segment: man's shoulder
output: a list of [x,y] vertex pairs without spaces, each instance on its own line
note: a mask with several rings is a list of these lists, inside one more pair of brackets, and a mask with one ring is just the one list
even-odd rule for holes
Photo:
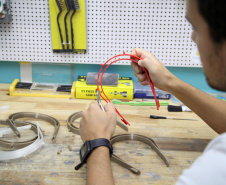
[[204,152],[192,165],[189,169],[184,170],[182,175],[180,176],[178,180],[177,185],[191,185],[189,184],[196,185],[204,184],[207,185],[214,185],[212,184],[225,185],[226,183],[226,133],[223,133],[215,138],[209,143],[204,151]]

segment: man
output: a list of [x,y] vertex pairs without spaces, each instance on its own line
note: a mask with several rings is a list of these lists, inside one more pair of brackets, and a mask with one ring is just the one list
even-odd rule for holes
[[[147,77],[141,67],[145,67],[148,71],[151,79],[157,88],[170,92],[174,95],[190,108],[214,130],[221,135],[209,143],[201,157],[199,157],[189,169],[185,170],[178,180],[177,185],[186,185],[190,184],[194,185],[221,184],[226,184],[226,132],[226,103],[208,95],[193,87],[177,78],[164,67],[153,54],[139,49],[133,49],[132,54],[144,59],[137,63],[131,63],[139,82],[143,85],[148,85]],[[215,89],[226,91],[226,0],[187,0],[187,12],[186,17],[193,27],[192,39],[197,45],[200,54],[204,72],[209,85]],[[105,105],[106,113],[101,110],[97,102],[93,102],[88,109],[83,112],[83,117],[80,123],[80,132],[83,142],[100,138],[110,139],[114,132],[116,119],[116,115],[113,104],[109,104]],[[109,151],[107,147],[103,146],[97,148],[92,152],[87,161],[87,184],[114,184],[110,162]]]

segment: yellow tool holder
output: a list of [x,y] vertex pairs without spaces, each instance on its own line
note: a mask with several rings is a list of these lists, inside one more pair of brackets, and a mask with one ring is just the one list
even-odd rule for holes
[[[86,51],[86,34],[85,13],[85,0],[78,0],[79,8],[79,9],[75,11],[74,15],[72,17],[73,32],[74,40],[73,44],[74,46],[74,50],[72,47],[72,42],[71,25],[70,18],[73,12],[73,10],[68,10],[66,5],[65,0],[61,0],[63,8],[61,14],[60,12],[59,21],[59,25],[60,29],[59,31],[57,17],[60,10],[57,4],[56,0],[49,0],[50,12],[51,26],[52,44],[52,48],[54,52],[68,52],[81,53],[85,53]],[[60,35],[60,31],[61,31],[63,42],[63,44],[62,44]],[[66,30],[67,28],[68,42],[66,39]],[[65,25],[65,15],[66,17],[66,28]],[[64,45],[64,50],[63,48]]]
[[71,87],[71,92],[54,92],[43,90],[34,90],[30,91],[30,89],[28,89],[16,88],[17,83],[18,85],[19,79],[15,79],[11,85],[10,86],[9,91],[9,95],[12,96],[21,96],[38,97],[45,97],[62,98],[75,98],[76,82],[73,82],[72,89]]
[[[133,100],[133,82],[132,78],[128,77],[119,77],[118,84],[118,86],[103,86],[104,91],[106,95],[107,95],[109,99],[124,99]],[[76,83],[76,98],[79,99],[97,99],[97,95],[96,88],[97,90],[97,85],[87,85],[86,82],[86,76],[79,76]]]

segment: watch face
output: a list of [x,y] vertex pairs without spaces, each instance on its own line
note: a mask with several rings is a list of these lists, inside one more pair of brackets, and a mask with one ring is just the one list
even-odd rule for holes
[[89,155],[90,147],[89,141],[86,141],[82,146],[80,150],[80,158],[81,162],[84,161],[82,162],[86,162],[87,155]]
[[83,157],[87,151],[88,151],[87,146],[88,145],[84,144],[81,149],[81,156]]

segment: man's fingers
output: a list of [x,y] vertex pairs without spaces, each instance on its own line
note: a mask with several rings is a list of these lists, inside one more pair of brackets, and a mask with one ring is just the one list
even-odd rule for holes
[[90,105],[94,105],[97,106],[98,104],[98,102],[96,101],[92,101]]
[[[99,111],[99,109],[102,113],[103,112],[98,102],[97,101],[93,101],[90,105],[88,109],[89,110],[93,110],[94,109]],[[113,103],[107,103],[104,107],[104,108],[106,112],[111,112],[109,113],[115,112],[115,108]],[[86,114],[86,110],[82,112],[84,113],[82,114]]]
[[140,54],[138,52],[137,54],[138,48],[133,48],[132,53],[131,51],[131,55],[133,55],[139,57],[140,57]]
[[143,68],[138,65],[137,63],[133,62],[132,61],[131,65],[133,68],[136,74],[137,73],[143,73],[144,72]]
[[110,113],[115,113],[115,108],[113,103],[107,103],[104,107],[107,114]]
[[141,54],[137,53],[137,48],[134,48],[131,53],[131,55],[137,56],[135,57],[134,57],[132,56],[130,58],[136,61],[140,60],[136,58],[136,57],[139,57],[140,59]]
[[81,124],[81,121],[83,119],[85,119],[87,114],[88,110],[83,110],[82,113],[82,118],[80,121]]
[[80,121],[79,132],[81,136],[82,134],[82,132],[83,128],[82,130],[83,126],[83,117]]
[[145,80],[139,83],[142,83],[140,84],[144,86],[149,85],[149,83],[147,79]]
[[93,103],[92,101],[89,107],[88,110],[97,109],[101,109],[97,101],[93,101]]
[[150,69],[151,66],[152,68],[153,61],[151,59],[147,58],[146,58],[142,60],[140,60],[138,61],[138,65],[145,68],[149,71]]
[[139,48],[135,48],[133,49],[131,54],[136,56],[140,58],[141,58],[142,54],[142,53],[145,51]]
[[147,79],[147,77],[145,73],[143,74],[135,74],[135,75],[140,83],[141,82],[142,82]]
[[135,49],[136,50],[136,48],[133,48],[132,53],[131,51],[131,55],[135,55],[136,53]]
[[137,78],[139,82],[143,85],[148,85],[149,83],[147,79],[147,77],[145,73],[143,74],[138,74],[134,73],[134,74]]

